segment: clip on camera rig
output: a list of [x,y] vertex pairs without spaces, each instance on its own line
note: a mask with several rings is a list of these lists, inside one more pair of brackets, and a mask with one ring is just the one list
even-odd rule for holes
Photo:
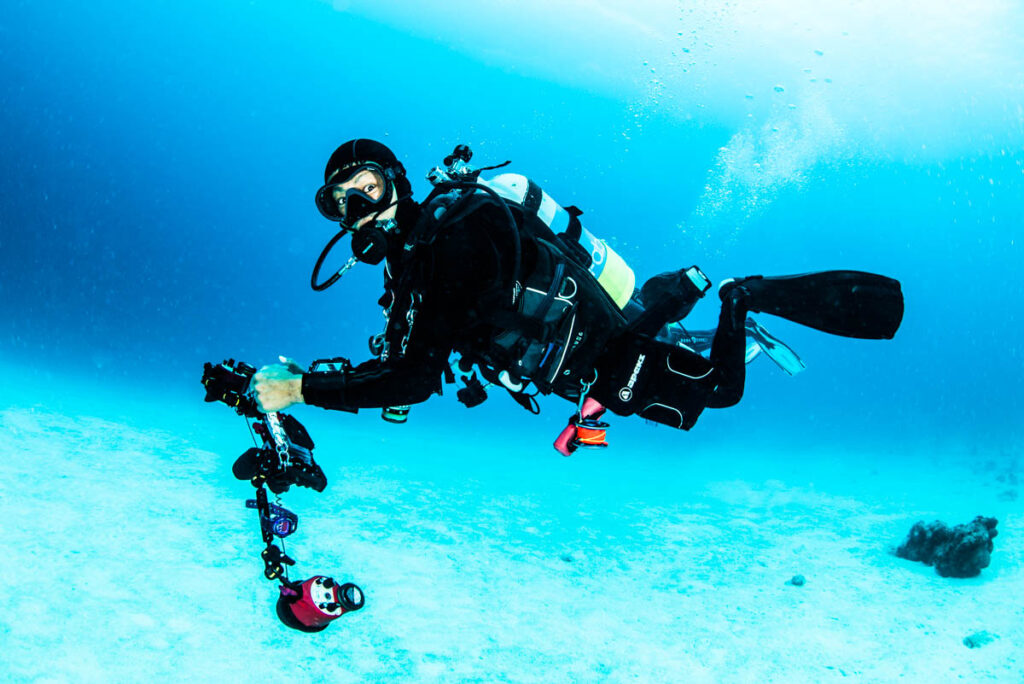
[[[230,359],[220,364],[205,363],[202,383],[206,390],[205,402],[223,402],[245,418],[255,420],[252,428],[263,444],[249,449],[234,462],[232,470],[237,479],[250,481],[256,489],[256,499],[246,500],[246,507],[256,509],[259,517],[261,536],[266,546],[261,553],[266,579],[280,581],[277,615],[285,625],[301,631],[316,632],[325,629],[330,622],[344,614],[362,608],[365,599],[359,587],[351,583],[339,584],[329,577],[315,575],[304,581],[292,581],[287,576],[286,566],[293,566],[296,562],[285,553],[283,540],[297,530],[299,516],[278,504],[268,502],[267,488],[276,495],[284,493],[294,484],[322,492],[328,484],[325,475],[313,458],[314,443],[301,423],[290,415],[277,412],[264,413],[259,408],[249,386],[256,369],[248,364]],[[274,540],[282,539],[280,547]]]

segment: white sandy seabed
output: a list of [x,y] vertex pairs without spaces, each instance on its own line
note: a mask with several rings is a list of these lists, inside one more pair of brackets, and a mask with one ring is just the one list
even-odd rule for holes
[[[256,516],[241,504],[253,488],[230,478],[230,462],[247,445],[244,427],[212,407],[208,425],[195,413],[183,434],[147,427],[144,419],[119,421],[28,405],[0,410],[0,508],[6,556],[0,590],[0,680],[67,682],[178,681],[260,682],[473,681],[827,682],[846,678],[867,681],[1024,681],[1024,578],[1021,547],[1022,518],[1009,465],[984,474],[951,464],[946,470],[866,457],[788,461],[777,453],[663,459],[634,445],[560,459],[545,440],[532,454],[515,445],[486,448],[407,427],[385,433],[313,434],[331,484],[323,494],[291,492],[284,502],[300,514],[300,529],[288,543],[300,576],[321,572],[363,586],[367,607],[314,636],[291,632],[273,617],[274,585],[263,579]],[[966,522],[978,513],[1000,517],[993,564],[978,578],[952,581],[890,552],[917,519]],[[984,630],[993,640],[979,648],[966,648],[963,638]],[[786,583],[796,573],[807,578],[803,587]]]

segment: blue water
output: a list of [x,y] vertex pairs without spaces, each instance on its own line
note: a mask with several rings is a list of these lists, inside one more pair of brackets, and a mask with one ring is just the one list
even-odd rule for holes
[[[285,662],[272,671],[302,681],[823,680],[844,669],[868,679],[977,676],[1012,682],[1021,672],[1021,604],[991,603],[1022,588],[1018,478],[1024,423],[1021,419],[1024,186],[1024,15],[1017,4],[992,0],[957,9],[920,3],[650,3],[524,3],[516,8],[468,3],[226,2],[8,3],[0,21],[0,394],[5,440],[0,505],[24,557],[9,584],[23,586],[59,571],[77,594],[71,632],[31,625],[36,610],[7,587],[0,624],[0,662],[12,680],[138,680],[256,676],[235,647]],[[903,282],[907,316],[894,341],[870,342],[833,337],[767,316],[762,322],[799,352],[809,369],[790,379],[763,357],[750,366],[744,401],[727,411],[707,411],[690,434],[615,418],[610,450],[563,459],[548,447],[572,407],[552,397],[534,418],[500,395],[468,414],[450,392],[413,409],[407,426],[391,427],[369,410],[354,416],[300,408],[333,486],[318,497],[302,492],[289,499],[302,514],[301,573],[322,563],[367,588],[368,607],[319,637],[293,636],[277,624],[259,571],[254,522],[239,503],[252,490],[230,478],[229,465],[249,437],[227,408],[201,405],[201,364],[232,357],[263,365],[283,353],[304,363],[327,355],[366,359],[366,338],[380,330],[379,270],[361,265],[325,294],[309,290],[309,270],[332,230],[311,202],[329,152],[352,136],[380,139],[399,153],[420,199],[429,191],[423,175],[458,143],[468,143],[480,163],[512,162],[562,204],[583,207],[585,226],[614,245],[641,278],[697,263],[712,278],[844,268],[881,272]],[[979,513],[1001,518],[993,564],[978,580],[953,585],[886,554],[919,516],[962,522]],[[804,564],[834,577],[833,593],[799,599],[767,597]],[[126,533],[68,551],[61,538],[92,536],[91,504]],[[609,586],[652,595],[631,612],[607,607]],[[958,640],[982,627],[1002,634],[991,646],[968,652]],[[714,326],[718,310],[711,296],[687,320],[695,328]],[[780,619],[807,648],[779,640],[759,649]],[[120,641],[98,652],[91,631],[113,630]],[[893,611],[893,622],[859,623],[867,611]],[[155,581],[166,593],[153,605],[139,599]],[[857,576],[874,578],[854,594],[842,592]],[[775,606],[741,620],[728,611]],[[218,582],[245,598],[218,600]],[[170,563],[168,549],[199,548]],[[826,606],[847,606],[837,625]],[[872,582],[893,581],[888,598]]]

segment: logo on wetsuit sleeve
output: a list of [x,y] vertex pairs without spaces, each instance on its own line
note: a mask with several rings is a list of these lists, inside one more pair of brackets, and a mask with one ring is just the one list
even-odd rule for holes
[[632,401],[633,393],[633,387],[637,380],[643,365],[646,358],[646,354],[640,354],[636,362],[627,385],[620,389],[618,395],[621,401],[626,402]]

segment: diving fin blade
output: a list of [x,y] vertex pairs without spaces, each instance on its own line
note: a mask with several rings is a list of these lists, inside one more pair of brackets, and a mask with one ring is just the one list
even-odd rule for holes
[[745,364],[750,364],[763,351],[761,346],[755,341],[750,341],[747,345],[745,355]]
[[748,337],[752,338],[763,353],[767,356],[786,373],[791,376],[805,370],[806,366],[794,350],[772,334],[752,318],[747,318],[746,323],[746,330]]
[[857,271],[841,271],[837,270],[789,276],[771,277],[754,276],[730,282],[720,293],[724,296],[735,287],[743,287],[749,294],[748,307],[750,311],[771,314],[835,335],[864,339],[892,339],[900,326],[904,311],[904,301],[899,281],[880,275]]

